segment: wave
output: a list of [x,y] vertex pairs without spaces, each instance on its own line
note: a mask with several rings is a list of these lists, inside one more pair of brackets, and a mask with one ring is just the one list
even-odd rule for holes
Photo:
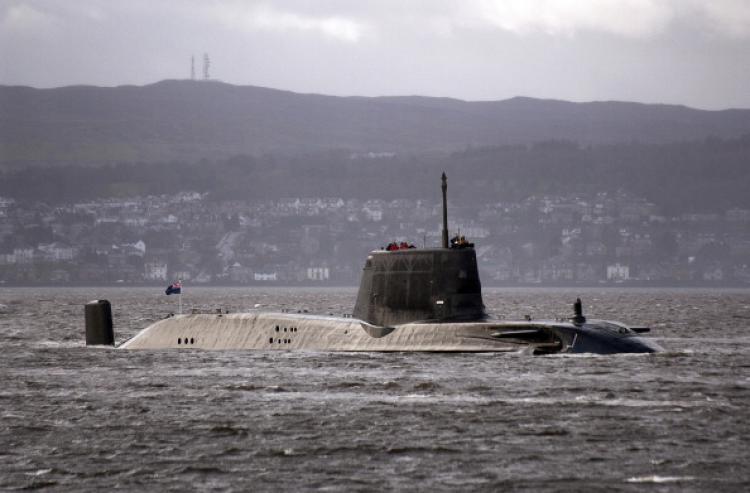
[[695,476],[669,476],[651,475],[649,476],[645,476],[633,477],[626,479],[626,482],[631,483],[670,483],[687,482],[696,480]]

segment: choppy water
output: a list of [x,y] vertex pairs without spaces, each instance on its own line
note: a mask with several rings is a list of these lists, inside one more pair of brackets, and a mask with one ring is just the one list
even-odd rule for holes
[[[90,299],[107,298],[113,303],[117,340],[122,341],[176,307],[159,289],[0,289],[0,488],[93,491],[105,489],[164,491],[352,490],[669,491],[748,491],[750,480],[750,291],[652,290],[487,290],[484,298],[489,310],[512,318],[569,316],[571,300],[581,295],[588,315],[650,326],[668,353],[651,355],[533,357],[521,354],[356,354],[280,352],[123,351],[83,347],[83,304]],[[316,312],[340,314],[351,310],[356,291],[344,289],[213,289],[189,289],[184,297],[185,307],[244,309],[260,304],[273,308],[303,308]]]

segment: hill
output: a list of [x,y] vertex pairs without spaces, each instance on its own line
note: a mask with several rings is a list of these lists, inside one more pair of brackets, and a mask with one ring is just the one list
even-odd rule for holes
[[676,216],[686,213],[721,213],[732,208],[750,209],[750,168],[747,164],[750,153],[749,135],[738,139],[705,139],[701,141],[662,144],[624,143],[583,148],[568,142],[542,142],[528,146],[511,146],[478,148],[442,155],[433,153],[398,156],[352,156],[348,151],[325,151],[294,156],[274,155],[234,157],[226,160],[158,163],[126,163],[94,167],[83,165],[64,165],[52,167],[26,166],[0,172],[0,196],[34,204],[43,202],[51,205],[82,202],[99,199],[168,194],[189,191],[206,192],[213,201],[271,200],[300,197],[339,197],[345,199],[415,199],[434,200],[437,180],[443,170],[451,177],[451,203],[462,206],[504,203],[521,203],[530,197],[559,196],[571,194],[592,197],[601,192],[616,194],[626,192],[654,203],[664,214]]
[[44,90],[18,86],[0,86],[0,166],[28,164],[90,163],[217,159],[239,154],[292,153],[331,149],[406,153],[430,151],[450,152],[475,147],[521,144],[553,139],[596,145],[633,141],[661,143],[717,137],[728,138],[750,133],[750,110],[701,111],[682,106],[611,102],[576,103],[518,97],[501,101],[470,102],[453,99],[410,96],[398,97],[340,97],[298,93],[251,86],[238,86],[217,82],[169,80],[145,86],[95,87],[82,85]]

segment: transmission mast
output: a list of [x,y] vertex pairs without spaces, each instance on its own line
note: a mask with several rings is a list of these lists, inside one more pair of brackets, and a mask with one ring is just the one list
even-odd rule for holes
[[190,78],[191,80],[195,80],[195,59],[194,55],[191,55],[191,61]]
[[210,59],[207,53],[204,53],[203,62],[203,76],[204,80],[209,80],[210,78],[209,70],[210,64]]

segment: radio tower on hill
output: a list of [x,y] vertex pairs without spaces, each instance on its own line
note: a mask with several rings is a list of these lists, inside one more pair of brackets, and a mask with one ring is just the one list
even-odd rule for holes
[[204,53],[203,62],[203,77],[206,81],[210,79],[209,69],[210,65],[210,61],[209,57],[207,53]]

